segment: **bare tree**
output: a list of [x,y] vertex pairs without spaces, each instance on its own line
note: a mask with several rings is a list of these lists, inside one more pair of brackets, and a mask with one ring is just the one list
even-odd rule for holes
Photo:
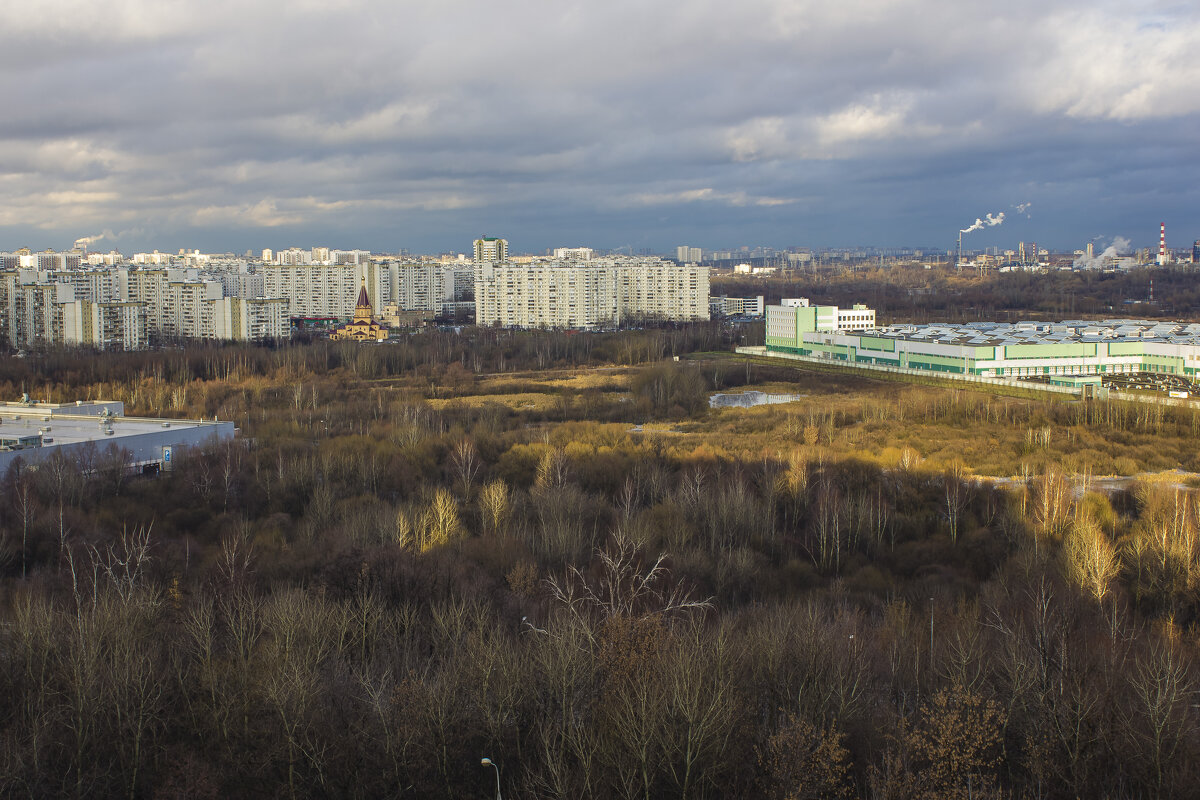
[[1195,703],[1198,692],[1188,672],[1186,663],[1169,642],[1154,643],[1146,655],[1139,658],[1129,679],[1133,695],[1133,712],[1139,723],[1131,732],[1146,754],[1152,783],[1158,796],[1174,796],[1169,777],[1188,731],[1194,731],[1196,722]]
[[23,579],[27,576],[28,542],[28,537],[30,526],[35,514],[35,501],[29,479],[23,474],[16,479],[13,495],[15,508],[20,519],[22,533],[21,544],[21,575]]
[[465,532],[458,513],[458,502],[447,489],[438,488],[422,519],[421,550],[427,550],[450,543],[462,536]]
[[562,449],[557,447],[549,450],[544,454],[538,464],[535,482],[535,486],[539,489],[555,489],[563,487],[568,480],[570,469],[570,463]]
[[1120,564],[1115,551],[1107,536],[1097,523],[1089,517],[1078,517],[1065,535],[1063,553],[1065,570],[1070,580],[1098,602],[1102,602],[1108,593],[1111,582],[1117,575],[1120,569]]
[[254,556],[254,548],[246,525],[228,532],[221,538],[220,547],[220,552],[217,559],[217,569],[222,578],[231,586],[237,586],[241,584],[250,572]]
[[711,601],[692,599],[683,584],[668,586],[669,572],[666,565],[667,555],[662,553],[650,566],[642,566],[636,546],[617,535],[609,548],[597,551],[598,570],[595,578],[591,579],[578,567],[569,567],[565,575],[548,577],[547,582],[552,598],[572,615],[580,618],[596,616],[602,619],[613,617],[637,618],[651,616],[669,617],[676,614],[711,609]]
[[662,729],[663,740],[662,749],[670,777],[681,798],[704,794],[704,785],[710,783],[722,763],[735,731],[740,705],[735,695],[733,675],[734,658],[728,630],[723,627],[712,634],[695,622],[672,640],[675,647],[670,650],[664,667],[666,690],[666,710],[668,722]]
[[140,526],[131,532],[125,528],[115,544],[110,544],[102,551],[91,545],[85,546],[92,560],[93,566],[99,574],[107,578],[112,588],[123,601],[130,602],[140,590],[143,573],[151,559],[150,550],[151,526]]
[[463,494],[464,498],[470,498],[473,483],[482,466],[473,440],[468,437],[463,437],[457,441],[451,453],[451,461]]
[[969,503],[972,488],[966,483],[965,469],[961,462],[954,461],[947,469],[943,475],[943,496],[942,513],[948,524],[951,540],[956,542],[959,535],[961,515]]
[[512,506],[510,494],[507,486],[502,479],[497,478],[483,487],[480,492],[478,499],[484,530],[495,535],[502,535],[506,532],[512,512]]

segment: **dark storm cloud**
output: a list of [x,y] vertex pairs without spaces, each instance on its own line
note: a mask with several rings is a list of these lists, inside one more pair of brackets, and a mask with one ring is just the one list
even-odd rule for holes
[[[1020,1],[997,7],[951,2],[652,2],[290,2],[58,2],[7,4],[0,17],[11,44],[0,55],[0,189],[10,201],[0,209],[0,247],[64,245],[107,228],[117,246],[222,249],[316,243],[384,249],[456,250],[484,230],[507,235],[519,250],[569,243],[666,247],[680,240],[696,244],[952,243],[957,230],[983,214],[1034,201],[1033,217],[1011,216],[1004,227],[970,234],[978,247],[1022,237],[1065,247],[1105,229],[1147,244],[1159,219],[1173,227],[1194,215],[1196,192],[1188,186],[1200,160],[1194,130],[1200,110],[1200,12],[1178,5]],[[1179,237],[1200,235],[1181,223]]]

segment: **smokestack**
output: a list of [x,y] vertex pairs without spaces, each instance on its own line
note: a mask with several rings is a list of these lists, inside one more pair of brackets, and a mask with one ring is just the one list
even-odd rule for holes
[[1165,222],[1160,224],[1160,244],[1158,258],[1157,262],[1159,266],[1164,266],[1167,262],[1167,252],[1165,242]]

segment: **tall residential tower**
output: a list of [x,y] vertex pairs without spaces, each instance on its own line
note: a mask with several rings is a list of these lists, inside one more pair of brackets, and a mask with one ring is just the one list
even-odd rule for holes
[[474,241],[474,262],[479,263],[501,263],[508,260],[508,243],[506,239],[486,236]]

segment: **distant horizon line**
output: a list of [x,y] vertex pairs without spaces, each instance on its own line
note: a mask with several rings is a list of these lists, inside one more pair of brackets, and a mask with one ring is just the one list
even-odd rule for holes
[[[312,245],[308,247],[249,248],[241,252],[230,250],[202,250],[196,247],[171,249],[155,248],[151,249],[110,247],[106,248],[38,248],[23,246],[0,248],[0,253],[15,254],[27,249],[30,253],[91,253],[148,254],[157,253],[170,256],[200,255],[245,258],[248,252],[252,258],[260,258],[264,249],[275,253],[299,250],[327,249],[340,252],[365,252],[373,256],[416,256],[429,257],[464,256],[470,259],[472,252],[452,250],[418,252],[404,248],[392,251],[355,247],[346,248],[323,245]],[[699,247],[706,253],[730,253],[728,258],[703,258],[699,260],[736,260],[740,258],[759,258],[777,255],[863,252],[874,255],[909,254],[949,257],[955,254],[955,248],[946,248],[908,245],[876,245],[809,246],[793,245],[781,247],[758,245],[743,251],[741,245],[736,249]],[[584,245],[567,245],[546,248],[541,252],[510,252],[510,257],[549,257],[555,249],[590,249],[601,255],[638,255],[674,258],[676,252],[646,248],[631,249],[627,246],[609,248]],[[989,246],[981,248],[963,248],[963,254],[1018,252],[1016,247]],[[1050,254],[1071,254],[1084,251],[1085,247],[1066,249],[1038,246]],[[1200,239],[1194,243],[1166,248],[1168,252],[1191,250]],[[1156,244],[1128,248],[1130,254],[1142,250],[1158,250]],[[1018,244],[1037,244],[1036,240],[1029,240]]]

